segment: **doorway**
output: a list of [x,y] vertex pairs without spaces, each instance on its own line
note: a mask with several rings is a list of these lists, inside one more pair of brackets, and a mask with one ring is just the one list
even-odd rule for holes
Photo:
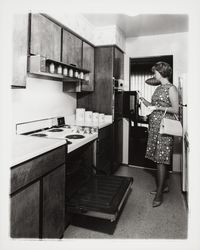
[[[157,86],[146,85],[145,81],[153,76],[153,74],[151,70],[153,66],[154,66],[156,62],[162,61],[167,62],[173,69],[173,55],[164,55],[160,56],[149,57],[135,58],[130,58],[130,62],[129,66],[130,72],[129,87],[129,91],[139,91],[143,97],[149,101],[151,101],[151,97],[153,93]],[[129,151],[128,164],[131,165],[140,166],[146,168],[150,168],[155,169],[157,164],[145,158],[146,147],[147,143],[148,135],[148,124],[139,122],[136,123],[129,120]],[[138,112],[140,116],[145,117],[147,114],[147,109],[142,104],[139,108]],[[173,84],[173,74],[170,80]],[[168,170],[172,170],[171,166]]]

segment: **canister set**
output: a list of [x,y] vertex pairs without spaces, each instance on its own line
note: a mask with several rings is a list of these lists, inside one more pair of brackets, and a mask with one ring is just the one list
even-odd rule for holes
[[101,123],[105,122],[105,114],[96,112],[88,111],[87,111],[83,108],[79,108],[77,109],[76,110],[76,121],[79,122],[88,122],[97,123]]
[[49,64],[49,72],[53,74],[61,74],[65,76],[73,77],[81,79],[89,80],[89,75],[87,74],[85,74],[81,71],[76,70],[78,69],[68,68],[67,66],[63,66],[61,65],[55,66],[55,65],[53,62]]

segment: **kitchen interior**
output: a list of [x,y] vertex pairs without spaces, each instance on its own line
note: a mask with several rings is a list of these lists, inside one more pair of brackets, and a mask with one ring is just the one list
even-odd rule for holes
[[[13,120],[12,129],[13,135],[10,198],[10,238],[59,239],[95,238],[108,239],[186,239],[188,218],[188,161],[189,143],[187,127],[187,79],[188,67],[187,63],[188,49],[188,16],[184,14],[143,14],[132,16],[121,14],[54,14],[29,12],[25,14],[16,14],[13,18],[13,55],[12,98]],[[175,138],[173,161],[170,169],[169,192],[164,195],[164,203],[158,208],[152,208],[153,197],[148,193],[155,188],[156,165],[145,157],[145,152],[148,134],[148,111],[140,104],[139,93],[150,101],[153,92],[157,86],[152,81],[148,81],[153,75],[151,68],[158,61],[166,61],[173,67],[172,83],[178,88],[180,97],[179,114],[183,127],[183,138]]]

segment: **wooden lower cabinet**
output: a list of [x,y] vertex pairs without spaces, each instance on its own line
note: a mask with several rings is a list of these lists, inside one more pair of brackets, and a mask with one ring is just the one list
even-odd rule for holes
[[112,171],[112,130],[112,125],[109,125],[109,126],[99,129],[99,137],[97,141],[96,161],[96,167],[98,171],[96,172],[100,174],[102,170],[106,175],[110,175]]
[[113,123],[113,158],[112,173],[115,173],[118,169],[120,166],[122,162],[122,157],[123,143],[122,139],[123,140],[122,136],[123,132],[123,120],[121,119],[116,119]]
[[40,184],[38,180],[37,182],[26,188],[13,196],[12,195],[11,202],[11,237],[14,238],[39,238],[39,210],[40,206],[39,201],[40,188]]
[[43,213],[42,238],[60,238],[62,235],[64,231],[65,225],[65,165],[63,165],[52,172],[43,178]]
[[11,230],[11,237],[16,238],[61,238],[63,235],[65,227],[65,196],[66,186],[65,181],[66,177],[65,172],[65,154],[66,150],[65,146],[62,146],[53,150],[28,161],[11,168],[11,224],[10,222]]

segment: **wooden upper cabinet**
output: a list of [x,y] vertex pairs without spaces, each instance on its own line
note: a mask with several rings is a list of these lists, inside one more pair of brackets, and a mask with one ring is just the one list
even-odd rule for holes
[[13,59],[12,61],[13,65],[12,76],[12,81],[11,85],[15,87],[26,87],[27,66],[27,62],[28,42],[28,14],[16,14],[13,19]]
[[114,50],[114,63],[113,74],[114,78],[119,79],[124,79],[124,53],[122,51],[115,47]]
[[61,27],[56,24],[44,16],[40,14],[31,14],[31,27],[30,48],[30,53],[36,55],[40,55],[48,58],[53,60],[60,61],[61,59]]
[[93,91],[94,89],[94,47],[89,44],[85,42],[83,42],[83,63],[82,68],[90,71],[89,76],[89,82],[86,82],[86,84],[82,84],[82,91]]
[[113,74],[113,47],[109,46],[105,47],[96,47],[95,50],[95,90],[92,94],[92,98],[93,110],[97,112],[104,113],[108,115],[112,115],[113,101],[113,78],[112,80]]
[[63,34],[62,49],[62,62],[68,64],[73,64],[77,67],[81,68],[82,66],[82,40],[77,37],[71,33],[65,30],[63,30]]

